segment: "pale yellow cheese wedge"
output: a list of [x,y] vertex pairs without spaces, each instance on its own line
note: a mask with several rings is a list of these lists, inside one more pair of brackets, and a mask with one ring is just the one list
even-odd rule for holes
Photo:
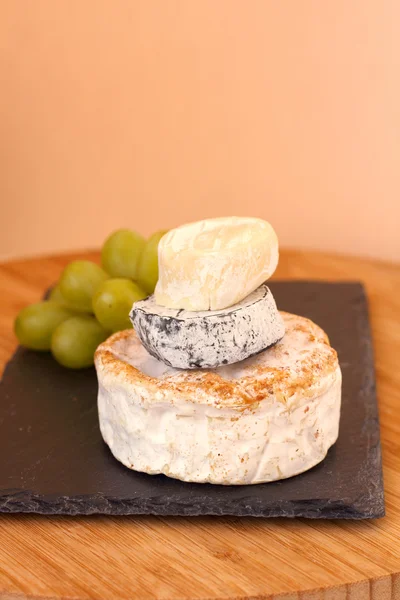
[[279,256],[277,235],[271,225],[262,219],[246,217],[224,217],[205,220],[181,226],[168,232],[159,242],[159,278],[155,291],[156,303],[165,307],[195,311],[224,309],[239,302],[257,288],[273,274],[276,268]]

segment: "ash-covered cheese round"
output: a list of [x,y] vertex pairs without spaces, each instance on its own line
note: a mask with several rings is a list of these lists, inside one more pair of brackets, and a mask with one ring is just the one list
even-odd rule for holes
[[283,479],[303,472],[321,462],[338,436],[341,399],[341,374],[336,353],[331,347],[324,332],[312,322],[302,317],[282,313],[287,335],[273,347],[240,363],[208,371],[176,370],[153,358],[142,345],[134,330],[127,330],[113,335],[97,349],[95,360],[99,384],[98,405],[101,433],[116,459],[129,468],[151,474],[162,474],[185,481],[228,485],[253,484]]
[[285,332],[283,320],[277,308],[272,294],[266,285],[262,285],[244,300],[232,307],[216,311],[206,311],[192,312],[166,308],[156,304],[154,296],[134,304],[130,316],[133,325],[143,345],[150,354],[172,367],[185,369],[212,368],[241,361],[267,348],[282,338]]
[[180,226],[164,235],[159,244],[158,253],[159,278],[155,291],[156,304],[166,307],[191,311],[217,310],[229,307],[238,303],[256,289],[272,275],[278,263],[278,241],[275,231],[269,223],[261,219],[246,217],[226,217],[205,220]]

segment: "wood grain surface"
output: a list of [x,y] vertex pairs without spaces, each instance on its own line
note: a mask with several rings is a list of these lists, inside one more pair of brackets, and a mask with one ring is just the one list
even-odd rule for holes
[[[400,266],[352,258],[307,252],[283,251],[276,278],[343,280],[362,280],[366,286],[369,298],[376,359],[383,451],[387,516],[381,520],[360,522],[238,518],[80,517],[57,517],[0,515],[0,600],[19,598],[130,600],[139,599],[270,599],[278,597],[282,600],[379,600],[400,599]],[[98,259],[96,252],[11,262],[0,265],[1,327],[0,362],[2,368],[17,344],[12,329],[13,319],[20,308],[40,298],[45,288],[54,282],[67,262],[77,256]]]

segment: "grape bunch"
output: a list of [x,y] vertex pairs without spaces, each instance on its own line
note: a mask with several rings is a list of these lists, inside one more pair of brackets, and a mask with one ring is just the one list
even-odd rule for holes
[[123,229],[112,233],[104,243],[101,254],[101,266],[86,260],[76,260],[67,265],[62,273],[59,281],[52,289],[47,300],[22,308],[15,321],[14,329],[20,344],[30,349],[40,351],[51,351],[54,357],[62,366],[74,369],[84,368],[93,365],[94,353],[97,347],[101,343],[112,333],[131,327],[129,313],[133,303],[153,293],[158,277],[158,244],[165,231],[156,232],[147,240],[134,231]]

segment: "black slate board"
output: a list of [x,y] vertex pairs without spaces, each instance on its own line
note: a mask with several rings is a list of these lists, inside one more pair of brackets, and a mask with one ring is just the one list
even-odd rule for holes
[[82,515],[97,513],[120,515],[131,514],[272,516],[357,519],[381,517],[384,513],[381,455],[373,357],[366,299],[362,286],[358,283],[272,282],[270,286],[280,309],[307,316],[325,329],[338,352],[343,375],[342,413],[339,440],[322,463],[306,473],[280,482],[248,486],[215,486],[208,484],[188,484],[162,476],[151,476],[130,471],[115,460],[102,440],[98,426],[96,401],[97,383],[95,371],[71,372],[57,365],[50,355],[31,352],[19,348],[7,366],[0,387],[0,512],[21,512]]

